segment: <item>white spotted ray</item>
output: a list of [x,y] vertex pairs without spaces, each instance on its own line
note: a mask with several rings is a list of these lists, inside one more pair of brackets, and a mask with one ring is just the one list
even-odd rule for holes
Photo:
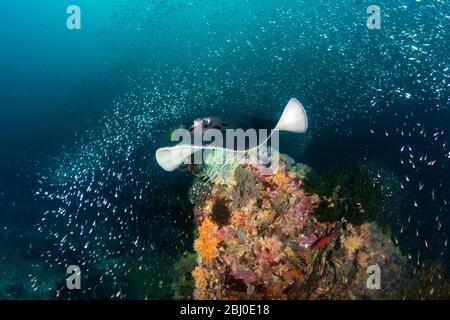
[[285,131],[299,133],[306,133],[308,126],[308,121],[306,112],[303,106],[297,99],[293,98],[292,97],[286,106],[277,124],[268,137],[260,144],[247,150],[236,150],[210,145],[203,146],[199,145],[192,145],[180,144],[170,147],[159,148],[156,152],[156,159],[159,165],[166,171],[172,171],[178,168],[186,158],[190,157],[193,153],[199,150],[224,150],[236,153],[243,153],[258,149],[263,145],[271,138],[275,131]]

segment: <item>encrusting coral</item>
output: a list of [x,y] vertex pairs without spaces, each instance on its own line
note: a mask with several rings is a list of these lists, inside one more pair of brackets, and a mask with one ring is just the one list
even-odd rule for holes
[[242,166],[236,168],[234,173],[235,185],[233,189],[232,197],[237,208],[243,207],[249,199],[256,198],[259,194],[259,190],[256,179],[254,175],[250,169]]
[[[234,180],[231,187],[219,179],[212,181],[209,197],[195,206],[195,212],[198,234],[193,247],[198,255],[198,264],[192,273],[195,283],[194,299],[337,299],[382,298],[389,288],[395,288],[397,275],[404,270],[403,259],[386,234],[382,233],[375,223],[359,223],[355,225],[343,219],[332,221],[323,221],[317,218],[315,211],[321,199],[318,195],[304,191],[304,180],[311,170],[303,165],[297,164],[286,156],[281,156],[281,167],[272,175],[265,177],[257,166],[250,164],[239,164],[234,171]],[[377,264],[383,269],[383,278],[393,278],[383,282],[383,290],[371,290],[366,287],[367,267]]]

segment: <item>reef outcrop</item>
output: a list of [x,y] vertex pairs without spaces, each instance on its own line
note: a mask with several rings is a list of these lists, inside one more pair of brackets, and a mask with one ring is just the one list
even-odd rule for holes
[[[192,272],[195,288],[193,294],[194,299],[369,299],[386,298],[399,284],[399,277],[405,270],[404,260],[399,251],[390,240],[389,234],[382,232],[375,222],[353,224],[341,216],[338,221],[320,220],[315,209],[327,203],[327,199],[304,189],[305,179],[311,171],[309,167],[297,163],[282,154],[280,167],[270,176],[261,175],[260,167],[242,162],[231,173],[229,179],[211,179],[207,194],[196,205],[194,211],[197,230],[194,248],[197,255],[197,264]],[[382,273],[381,286],[383,290],[377,290],[367,284],[369,266],[377,266]]]

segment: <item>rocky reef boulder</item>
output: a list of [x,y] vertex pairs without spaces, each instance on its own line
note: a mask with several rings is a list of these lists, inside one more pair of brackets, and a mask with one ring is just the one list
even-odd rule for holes
[[[199,299],[375,299],[389,297],[399,284],[399,276],[405,272],[404,261],[398,249],[393,245],[388,234],[382,232],[375,223],[352,224],[343,218],[337,221],[325,221],[317,217],[316,210],[324,200],[316,194],[305,191],[304,180],[310,171],[307,166],[296,163],[286,156],[281,156],[281,168],[269,176],[261,175],[260,168],[246,162],[237,165],[230,178],[231,183],[212,181],[206,197],[194,207],[197,229],[194,249],[197,254],[197,264],[191,273],[196,286],[192,297]],[[382,271],[382,291],[367,287],[368,266],[375,266]]]

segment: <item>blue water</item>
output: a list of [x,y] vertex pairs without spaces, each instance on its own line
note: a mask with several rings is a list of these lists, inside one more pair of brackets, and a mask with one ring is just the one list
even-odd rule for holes
[[[157,166],[154,156],[155,149],[166,144],[169,129],[200,116],[213,115],[240,124],[254,114],[267,119],[277,119],[285,103],[292,97],[298,98],[307,109],[311,128],[306,135],[283,135],[281,151],[319,170],[337,162],[374,163],[396,176],[395,185],[402,187],[406,207],[397,213],[399,221],[393,228],[392,235],[413,267],[428,259],[442,259],[448,264],[447,240],[449,224],[450,179],[449,170],[450,5],[443,1],[377,1],[383,13],[381,30],[368,30],[366,25],[368,1],[295,1],[291,0],[239,1],[192,0],[188,1],[121,1],[103,0],[49,1],[1,0],[0,5],[0,189],[1,265],[0,298],[66,298],[56,290],[64,284],[66,264],[78,264],[91,275],[89,288],[81,293],[87,298],[169,298],[173,296],[172,284],[174,263],[183,251],[189,249],[192,241],[192,207],[185,198],[191,177],[184,172],[166,173]],[[82,14],[82,30],[68,30],[66,9],[69,4],[79,4]],[[99,273],[109,280],[99,282]]]

